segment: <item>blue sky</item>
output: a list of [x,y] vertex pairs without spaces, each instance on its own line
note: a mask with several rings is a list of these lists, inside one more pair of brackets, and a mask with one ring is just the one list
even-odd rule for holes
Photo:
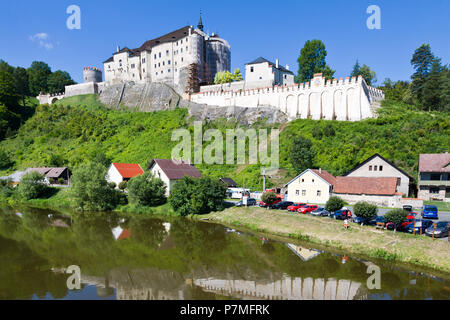
[[[69,72],[77,83],[82,81],[82,67],[87,66],[103,67],[102,62],[113,53],[117,45],[136,48],[146,41],[186,25],[196,25],[201,9],[206,32],[215,32],[228,41],[232,48],[232,68],[244,68],[244,64],[260,56],[273,61],[278,57],[282,65],[288,64],[296,74],[298,68],[297,57],[306,40],[319,39],[325,43],[328,53],[327,62],[336,72],[336,77],[348,76],[356,59],[376,71],[379,85],[386,77],[396,80],[408,80],[413,71],[409,63],[414,50],[423,43],[430,43],[433,52],[442,59],[443,63],[449,63],[450,53],[450,0],[419,1],[415,0],[329,0],[315,1],[297,0],[276,2],[263,0],[255,1],[177,1],[129,0],[125,2],[112,0],[63,0],[33,1],[35,0],[0,1],[0,58],[15,66],[28,67],[34,59],[47,62],[53,70],[61,69]],[[73,3],[81,8],[81,30],[69,30],[66,26],[67,15],[66,8]],[[378,5],[381,10],[381,30],[369,30],[366,26],[367,15],[366,10],[369,5]]]

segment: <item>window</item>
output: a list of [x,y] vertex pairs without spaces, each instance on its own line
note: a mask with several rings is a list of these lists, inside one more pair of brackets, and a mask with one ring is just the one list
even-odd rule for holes
[[250,72],[254,72],[254,67],[253,66],[250,68]]
[[383,171],[383,166],[381,164],[379,167],[379,171]]
[[306,196],[306,190],[302,190],[302,196]]
[[182,53],[183,52],[183,48],[181,48],[180,52]]
[[134,69],[135,68],[135,64],[131,64],[131,68]]
[[287,79],[287,75],[284,75],[284,79]]
[[304,182],[304,179],[301,179],[301,182]]
[[182,63],[184,60],[182,57],[181,59]]
[[430,175],[430,180],[434,181],[438,181],[441,180],[440,175],[441,177],[440,173],[433,173],[431,174]]
[[171,69],[168,69],[169,74],[171,71]]
[[372,166],[370,165],[369,167],[369,171],[372,171]]
[[163,67],[165,65],[165,61],[163,61]]
[[437,187],[430,187],[430,193],[433,194],[439,194],[439,188]]
[[158,72],[156,72],[156,75],[158,75]]
[[299,194],[299,190],[296,190],[296,196],[300,195]]
[[146,61],[146,59],[144,57],[142,60],[142,63],[145,63]]
[[143,72],[145,73],[146,72],[144,67]]
[[122,60],[119,60],[119,66],[122,67]]
[[160,67],[160,63],[158,63],[158,67]]
[[134,72],[132,75],[133,79],[135,76]]
[[163,70],[161,70],[161,74],[163,74]]
[[180,42],[182,45],[183,41],[182,38]]
[[161,52],[159,52],[159,58],[161,58]]
[[158,58],[157,57],[156,53],[155,55],[154,53],[154,59]]
[[188,46],[186,46],[186,51],[188,51]]
[[188,38],[186,38],[186,44],[188,42]]
[[177,62],[175,62],[175,66],[177,66]]
[[312,180],[313,184],[315,180],[313,178]]
[[155,64],[154,67],[155,68],[158,66]]
[[171,63],[171,60],[168,60],[168,65],[172,64]]
[[377,166],[375,165],[374,167],[374,171],[377,171]]
[[169,56],[169,50],[166,50],[166,56]]
[[317,196],[320,197],[321,195],[321,190],[317,190]]

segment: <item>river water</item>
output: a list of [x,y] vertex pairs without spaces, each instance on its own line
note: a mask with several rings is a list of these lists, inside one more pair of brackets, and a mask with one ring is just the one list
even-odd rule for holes
[[[278,299],[334,299],[338,300],[359,299],[450,299],[450,279],[445,277],[437,277],[431,272],[414,270],[386,262],[368,261],[355,257],[323,251],[301,243],[275,241],[267,238],[237,231],[220,225],[177,218],[165,220],[139,216],[124,218],[112,213],[90,214],[79,214],[72,218],[54,211],[25,208],[0,208],[0,299]],[[375,265],[380,268],[380,290],[375,287],[377,283],[367,272],[369,267]],[[78,266],[80,271],[80,288],[76,288],[76,277],[66,271],[69,266]]]

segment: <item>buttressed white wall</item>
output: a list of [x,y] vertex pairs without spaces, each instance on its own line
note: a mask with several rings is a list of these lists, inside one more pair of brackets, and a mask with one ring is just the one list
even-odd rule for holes
[[327,80],[320,74],[315,74],[311,82],[284,86],[272,86],[249,89],[231,89],[227,91],[218,91],[217,86],[201,87],[200,92],[191,96],[191,101],[201,104],[220,106],[236,106],[252,108],[263,106],[271,106],[287,114],[290,119],[302,118],[348,121],[355,121],[374,117],[373,103],[384,99],[384,94],[381,90],[368,86],[362,77]]

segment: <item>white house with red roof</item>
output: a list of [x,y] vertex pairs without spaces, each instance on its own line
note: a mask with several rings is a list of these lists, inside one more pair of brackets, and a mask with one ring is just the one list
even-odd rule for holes
[[189,163],[174,160],[164,159],[153,159],[149,166],[149,169],[155,177],[159,178],[167,185],[166,191],[166,195],[169,196],[171,190],[174,184],[179,180],[183,179],[184,176],[190,176],[188,177],[198,178],[202,176],[198,169],[193,165]]
[[114,182],[118,186],[122,181],[127,181],[136,176],[144,174],[144,170],[142,168],[139,164],[125,163],[112,163],[109,168],[107,172],[106,179],[109,182]]
[[298,203],[302,202],[307,203],[325,204],[328,200],[331,194],[336,178],[325,170],[319,169],[307,169],[286,184],[287,190],[287,201],[292,201]]

